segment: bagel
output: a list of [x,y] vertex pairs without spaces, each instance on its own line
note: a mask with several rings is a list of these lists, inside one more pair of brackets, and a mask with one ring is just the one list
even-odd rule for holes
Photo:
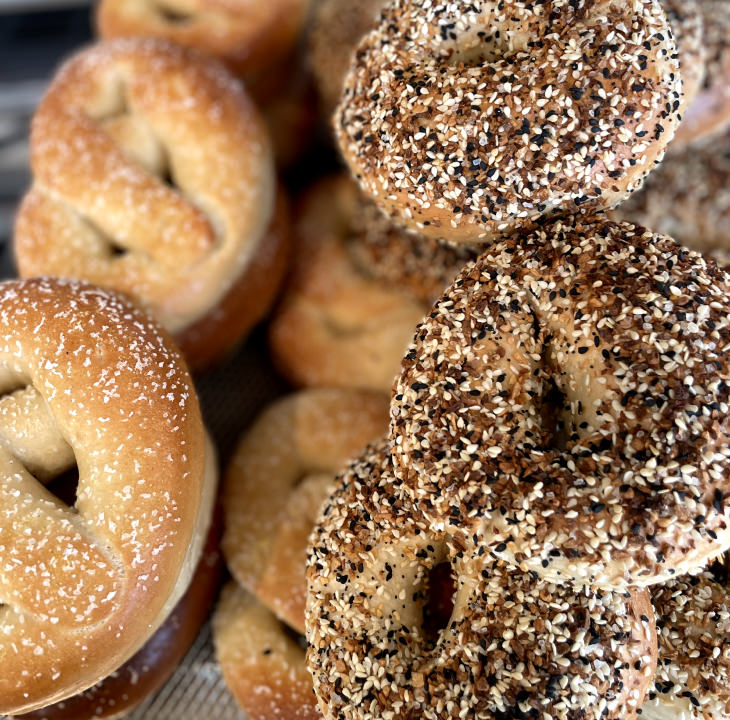
[[[656,661],[656,635],[648,592],[619,593],[552,585],[536,579],[534,574],[509,570],[480,546],[434,528],[412,508],[393,474],[386,442],[380,441],[344,472],[313,533],[308,561],[307,658],[321,710],[327,719],[372,720],[385,717],[438,719],[468,717],[483,720],[519,717],[572,720],[635,718],[654,673]],[[429,628],[423,613],[431,588],[431,572],[447,562],[456,586],[452,612],[445,627]]]
[[378,26],[360,42],[335,117],[335,129],[342,155],[365,191],[387,212],[417,232],[457,243],[488,242],[519,229],[530,229],[540,217],[612,207],[624,200],[661,158],[678,125],[682,93],[674,40],[659,0],[558,0],[548,3],[479,0],[466,5],[434,0],[395,0],[386,6]]
[[320,507],[330,490],[333,479],[342,466],[388,428],[388,404],[386,396],[359,391],[328,389],[310,389],[282,398],[265,409],[239,442],[226,474],[222,490],[225,528],[222,547],[229,569],[238,582],[291,627],[304,634],[305,581],[304,574],[307,540]]
[[652,589],[652,601],[656,612],[659,641],[659,660],[654,690],[642,708],[642,718],[649,720],[667,720],[671,718],[686,720],[722,720],[730,715],[730,653],[727,641],[730,628],[730,606],[727,589],[727,567],[718,562],[715,567],[695,577],[683,577]]
[[[0,457],[0,538],[4,561],[0,573],[0,659],[4,667],[0,683],[0,714],[19,714],[63,699],[94,685],[131,657],[163,622],[188,585],[207,531],[215,488],[205,467],[211,462],[194,387],[183,361],[168,335],[130,303],[90,285],[53,279],[33,279],[0,283],[0,387],[2,398]],[[47,483],[71,464],[78,468],[78,485],[67,503],[41,485],[36,477]],[[34,436],[49,440],[50,463],[45,469],[41,452],[21,445]]]
[[[661,0],[676,41],[682,82],[683,98],[681,109],[683,115],[700,90],[705,79],[705,67],[704,24],[699,5],[700,0]],[[674,140],[670,145],[670,150],[674,148],[680,131],[678,130]]]
[[700,568],[730,546],[728,371],[730,366],[730,277],[713,262],[641,227],[595,218],[572,217],[497,243],[459,275],[418,329],[395,385],[391,412],[391,436],[395,473],[434,527],[452,527],[467,536],[477,532],[500,558],[556,583],[568,581],[613,589],[654,584]]
[[[209,317],[232,291],[238,280],[264,257],[275,256],[281,245],[276,232],[271,236],[275,191],[272,156],[266,131],[241,85],[220,64],[162,40],[130,39],[97,44],[72,57],[58,72],[33,119],[30,152],[35,182],[21,204],[15,223],[14,250],[20,276],[53,275],[81,279],[125,293],[147,308],[172,334],[183,337],[185,330]],[[260,318],[264,310],[259,297],[249,295],[249,317]]]

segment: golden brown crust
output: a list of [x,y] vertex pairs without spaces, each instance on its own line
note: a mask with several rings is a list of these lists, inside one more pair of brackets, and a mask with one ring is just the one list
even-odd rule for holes
[[213,619],[213,628],[216,656],[226,683],[240,706],[251,720],[271,720],[276,717],[285,720],[322,720],[312,689],[312,682],[304,661],[304,649],[276,617],[245,590],[233,582],[225,586]]
[[400,361],[417,322],[421,319],[434,295],[441,291],[465,261],[464,253],[454,250],[438,249],[435,241],[416,238],[380,218],[361,197],[352,181],[340,175],[320,182],[305,196],[296,222],[293,264],[285,295],[271,322],[269,333],[271,353],[278,367],[295,385],[352,387],[389,392]]
[[[386,440],[369,449],[343,473],[314,530],[308,562],[307,659],[322,712],[332,720],[372,720],[392,716],[405,720],[467,717],[483,720],[518,717],[567,720],[634,719],[656,668],[656,637],[648,592],[622,593],[543,583],[532,573],[509,569],[482,547],[427,522],[409,502],[393,474]],[[424,620],[433,569],[448,562],[455,585],[452,613],[445,626],[431,635]]]
[[648,177],[645,186],[625,203],[610,212],[613,219],[628,221],[670,236],[690,248],[707,253],[730,251],[730,134],[726,134],[700,147],[693,147],[681,152],[674,152]]
[[670,146],[671,151],[680,151],[690,145],[701,144],[730,129],[730,12],[726,0],[697,0],[703,18],[706,67],[704,77],[704,83],[687,110],[674,138]]
[[232,71],[240,75],[261,72],[278,59],[286,56],[292,48],[303,25],[309,4],[308,0],[275,0],[268,2],[257,0],[102,0],[97,8],[96,23],[100,36],[105,39],[139,36],[163,38],[184,46],[205,52],[225,62]]
[[243,273],[227,294],[207,316],[185,329],[176,339],[187,361],[195,372],[205,370],[235,348],[238,343],[242,342],[251,330],[265,315],[273,304],[285,276],[290,256],[291,234],[289,210],[283,188],[279,187],[274,215],[268,229]]
[[30,386],[41,395],[61,436],[73,450],[79,474],[75,505],[71,508],[44,490],[6,446],[0,449],[2,470],[0,540],[5,550],[0,582],[3,600],[0,645],[0,713],[17,713],[48,704],[87,688],[111,672],[135,652],[162,621],[197,559],[189,556],[188,548],[200,519],[206,453],[200,413],[192,381],[172,341],[148,317],[114,295],[85,284],[41,279],[0,284],[0,310],[3,320],[0,336],[0,390],[6,392]]
[[222,493],[225,516],[225,531],[222,545],[228,566],[236,579],[279,617],[300,632],[304,631],[305,578],[304,573],[307,540],[318,512],[338,471],[387,428],[388,402],[386,396],[349,390],[313,389],[288,396],[267,408],[242,438],[227,471]]
[[21,276],[45,274],[81,278],[128,294],[148,309],[174,334],[205,316],[223,298],[250,262],[271,220],[274,201],[273,163],[265,129],[241,85],[219,64],[162,40],[130,39],[97,44],[76,55],[61,68],[34,117],[31,138],[34,184],[20,208],[15,227],[15,256]]
[[189,587],[166,620],[142,648],[120,668],[86,691],[55,704],[17,717],[26,720],[110,720],[126,716],[162,687],[176,669],[191,646],[208,615],[216,597],[222,569],[222,559],[219,547],[221,524],[218,512],[210,525],[205,545]]
[[538,231],[497,243],[461,274],[419,327],[394,390],[390,424],[395,470],[432,523],[463,525],[464,534],[481,533],[493,552],[554,582],[571,579],[607,588],[652,584],[698,568],[730,546],[729,463],[730,276],[669,238],[632,225],[612,223],[600,217],[547,223]]
[[588,0],[579,4],[569,0],[540,3],[518,0],[496,3],[479,0],[466,7],[445,1],[397,0],[385,8],[378,26],[359,45],[334,122],[341,150],[354,175],[382,209],[423,234],[464,243],[487,242],[521,228],[529,229],[540,217],[613,207],[629,195],[660,159],[678,124],[682,92],[674,42],[659,0]]

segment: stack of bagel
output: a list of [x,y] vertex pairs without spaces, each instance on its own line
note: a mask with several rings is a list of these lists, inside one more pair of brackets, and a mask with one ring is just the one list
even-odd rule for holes
[[[0,711],[40,719],[122,717],[168,678],[207,615],[219,585],[214,493],[217,454],[227,465],[220,491],[221,547],[230,574],[211,619],[215,657],[232,695],[249,720],[416,720],[649,720],[730,718],[730,618],[725,557],[730,542],[730,6],[719,0],[101,0],[95,12],[99,40],[63,64],[34,116],[31,135],[32,184],[19,207],[12,244],[21,281],[0,286],[0,307],[7,329],[0,342],[0,539],[0,655],[6,659]],[[293,387],[266,407],[231,391],[217,413],[226,432],[207,437],[195,396],[204,374],[243,387],[238,358],[267,344],[265,362]],[[79,479],[65,496],[58,486],[75,465]],[[51,538],[60,538],[62,552],[45,554]],[[270,313],[264,334],[253,330]]]

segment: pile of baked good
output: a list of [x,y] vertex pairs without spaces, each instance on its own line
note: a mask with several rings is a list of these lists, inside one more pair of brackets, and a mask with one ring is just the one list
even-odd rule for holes
[[[204,428],[190,373],[211,372],[273,307],[268,333],[271,358],[298,390],[264,409],[235,450],[221,487],[222,549],[231,575],[212,619],[216,651],[224,678],[250,720],[434,718],[572,720],[730,717],[730,616],[724,555],[730,546],[730,280],[724,266],[730,247],[730,9],[725,0],[280,0],[268,3],[203,0],[103,0],[95,11],[101,40],[64,63],[34,117],[31,138],[33,182],[18,211],[13,247],[21,280],[0,285],[0,378],[1,546],[0,713],[46,718],[120,717],[168,678],[213,604],[217,586],[216,451]],[[333,138],[348,169],[322,178],[321,146]],[[326,129],[312,153],[303,154],[319,113]]]

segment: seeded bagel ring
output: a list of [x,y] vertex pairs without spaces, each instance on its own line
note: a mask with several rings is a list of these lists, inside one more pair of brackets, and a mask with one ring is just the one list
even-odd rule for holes
[[652,600],[656,614],[659,640],[659,658],[654,689],[642,708],[642,718],[649,720],[725,720],[730,714],[730,599],[728,595],[727,564],[717,563],[713,568],[695,577],[684,577],[652,589]]
[[[441,719],[463,717],[487,720],[509,717],[573,720],[633,719],[655,672],[656,634],[648,593],[643,589],[632,594],[559,587],[537,580],[532,573],[513,572],[482,549],[445,532],[434,531],[400,494],[385,442],[380,441],[344,472],[313,533],[308,564],[307,657],[320,707],[327,718],[342,720],[373,720],[384,717]],[[429,595],[436,591],[432,570],[449,562],[455,588],[453,610],[445,628],[430,628],[424,616]]]
[[700,567],[730,546],[730,420],[728,416],[730,349],[730,278],[712,262],[669,239],[633,225],[573,217],[494,245],[460,275],[417,331],[394,390],[391,430],[395,470],[428,518],[440,526],[463,525],[465,533],[480,532],[500,556],[557,583],[570,578],[605,588],[652,584]]
[[531,227],[540,216],[615,206],[634,190],[661,157],[678,124],[682,89],[674,41],[659,0],[557,0],[549,3],[518,0],[459,3],[425,0],[395,0],[384,9],[380,25],[362,40],[334,121],[344,157],[367,193],[385,210],[418,231],[454,242],[490,241],[517,228]]

